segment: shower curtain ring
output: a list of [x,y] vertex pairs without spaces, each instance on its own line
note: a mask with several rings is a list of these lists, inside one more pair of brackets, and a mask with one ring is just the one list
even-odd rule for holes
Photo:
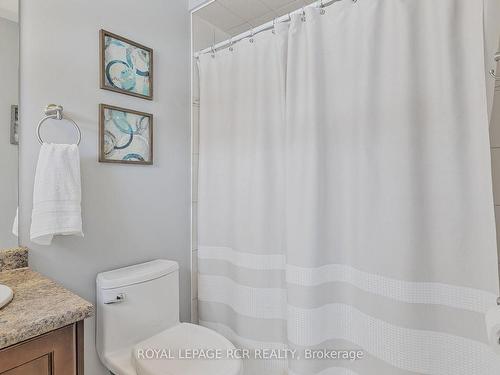
[[325,8],[324,10],[324,5],[323,0],[319,0],[318,8],[320,9],[320,14],[323,15],[326,13]]
[[273,19],[272,32],[274,34],[276,34],[276,18]]
[[306,21],[306,14],[304,6],[302,9],[301,16],[301,21],[304,22]]
[[[500,81],[500,75],[496,74],[496,73],[495,69],[491,69],[489,72],[489,73],[495,80]],[[500,60],[500,52],[497,52],[494,56],[494,60],[497,64]]]
[[233,46],[233,42],[232,38],[230,38],[229,43],[229,51],[233,52],[232,51],[234,50]]
[[214,58],[215,58],[216,50],[215,51],[215,47],[213,44],[211,47],[211,57]]
[[251,43],[254,43],[254,30],[252,27],[249,41]]

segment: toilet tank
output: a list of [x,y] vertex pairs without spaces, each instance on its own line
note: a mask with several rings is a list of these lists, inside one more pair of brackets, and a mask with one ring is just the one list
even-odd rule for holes
[[179,284],[178,265],[175,261],[163,260],[153,261],[101,273],[97,275],[96,347],[101,360],[106,364],[109,354],[125,348],[131,347],[136,343],[179,323]]

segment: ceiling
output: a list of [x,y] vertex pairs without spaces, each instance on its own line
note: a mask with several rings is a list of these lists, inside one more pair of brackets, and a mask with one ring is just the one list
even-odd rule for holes
[[[193,27],[195,44],[199,49],[209,47],[213,42],[213,34],[215,34],[216,43],[261,25],[279,16],[281,16],[314,2],[314,0],[217,0],[212,3],[200,9],[193,14]],[[214,29],[210,36],[210,41],[204,36],[198,36],[196,32],[197,28],[202,29],[197,23],[203,23],[206,30],[206,24],[211,25]],[[204,38],[205,42],[201,43],[196,39]]]
[[0,0],[0,17],[3,18],[16,22],[18,22],[18,0]]

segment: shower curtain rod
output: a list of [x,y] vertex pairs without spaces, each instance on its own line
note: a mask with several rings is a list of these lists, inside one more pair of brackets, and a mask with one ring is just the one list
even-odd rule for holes
[[[221,50],[228,48],[237,43],[247,38],[251,38],[260,33],[274,29],[276,24],[282,22],[287,22],[291,21],[291,15],[303,13],[305,8],[316,7],[322,9],[342,0],[327,0],[321,1],[321,0],[316,2],[316,4],[311,4],[276,18],[273,20],[251,29],[234,37],[211,46],[195,53],[194,57],[198,59],[200,55],[209,53],[213,54]],[[357,2],[357,0],[351,0],[353,3]]]

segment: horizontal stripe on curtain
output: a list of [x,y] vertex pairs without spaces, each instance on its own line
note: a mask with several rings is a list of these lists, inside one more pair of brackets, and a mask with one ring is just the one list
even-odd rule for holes
[[215,58],[203,55],[200,61],[201,95],[199,197],[199,322],[220,332],[241,347],[256,348],[323,349],[364,350],[365,358],[355,361],[332,360],[246,361],[245,374],[329,375],[333,374],[386,375],[492,375],[500,372],[500,359],[487,344],[483,313],[496,304],[498,279],[484,75],[482,1],[461,0],[360,0],[337,2],[322,15],[315,9],[307,8],[305,18],[296,16],[288,26],[236,45],[233,51],[220,51]]

